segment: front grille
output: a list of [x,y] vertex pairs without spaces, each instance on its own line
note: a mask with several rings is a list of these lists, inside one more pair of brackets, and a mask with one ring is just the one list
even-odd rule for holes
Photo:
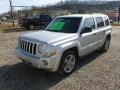
[[21,50],[22,50],[30,54],[35,55],[36,55],[36,51],[37,45],[36,43],[25,40],[20,40],[19,42]]

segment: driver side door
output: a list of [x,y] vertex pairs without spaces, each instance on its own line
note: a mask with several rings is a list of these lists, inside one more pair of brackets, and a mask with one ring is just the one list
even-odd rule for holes
[[83,25],[81,31],[81,33],[84,29],[84,28],[88,27],[92,29],[92,31],[91,32],[83,33],[81,34],[79,40],[80,40],[81,50],[81,56],[83,56],[95,50],[95,42],[96,44],[95,37],[96,39],[95,35],[94,30],[96,26],[95,25],[95,19],[93,18],[87,18],[85,19],[84,20]]

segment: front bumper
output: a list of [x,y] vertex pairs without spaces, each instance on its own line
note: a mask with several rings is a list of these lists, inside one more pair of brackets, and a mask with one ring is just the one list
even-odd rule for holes
[[49,71],[55,72],[56,70],[56,66],[57,60],[56,62],[57,58],[57,55],[49,58],[43,58],[29,54],[25,52],[18,48],[16,48],[16,54],[18,58],[19,58],[26,63],[27,63],[33,66],[34,67],[41,69],[45,69]]

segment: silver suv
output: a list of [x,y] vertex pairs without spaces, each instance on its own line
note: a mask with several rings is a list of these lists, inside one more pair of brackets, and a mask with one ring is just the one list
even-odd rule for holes
[[110,43],[111,37],[111,33],[112,29],[108,16],[103,14],[75,14],[73,15],[69,15],[56,17],[47,27],[44,31],[40,31],[34,32],[20,36],[18,41],[18,45],[16,49],[16,53],[19,58],[24,62],[33,66],[40,69],[43,69],[54,72],[57,71],[61,74],[66,75],[67,75],[73,72],[75,68],[79,56],[82,57],[98,49],[104,52],[108,51]]

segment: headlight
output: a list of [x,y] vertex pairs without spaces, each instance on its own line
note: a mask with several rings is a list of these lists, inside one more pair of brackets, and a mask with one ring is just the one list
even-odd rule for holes
[[39,44],[38,48],[38,52],[41,54],[45,54],[44,53],[46,49],[47,45],[43,44]]
[[39,54],[44,57],[50,57],[56,55],[56,50],[52,47],[48,45],[44,44],[39,44],[38,49]]

